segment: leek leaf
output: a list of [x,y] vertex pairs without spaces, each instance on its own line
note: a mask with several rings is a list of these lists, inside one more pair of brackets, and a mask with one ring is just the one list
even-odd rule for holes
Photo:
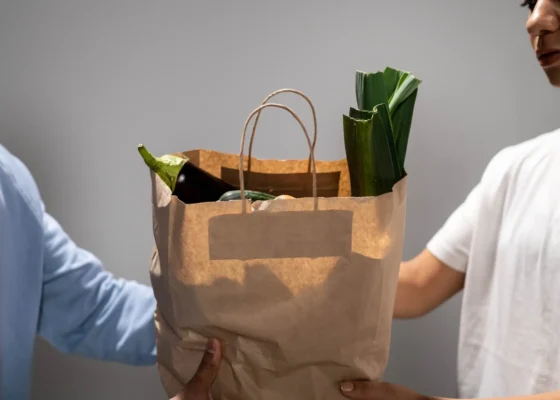
[[367,120],[372,118],[374,112],[369,110],[359,110],[352,107],[351,107],[349,112],[349,116],[352,118],[362,120]]
[[394,175],[396,180],[395,182],[399,180],[403,177],[404,173],[397,151],[393,129],[387,106],[384,104],[376,106],[375,110],[379,115],[384,128],[384,132],[386,136],[386,139]]
[[382,72],[368,73],[357,71],[356,74],[356,95],[358,107],[361,110],[373,110],[374,107],[379,104],[387,104],[389,100],[387,92],[385,88],[385,80]]
[[404,162],[406,155],[408,143],[414,112],[417,95],[418,91],[416,90],[402,103],[395,109],[392,120],[393,120],[393,133],[395,140],[396,147],[401,169],[404,173]]

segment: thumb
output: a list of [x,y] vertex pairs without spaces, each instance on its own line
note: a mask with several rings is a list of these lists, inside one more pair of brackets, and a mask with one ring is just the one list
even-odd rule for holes
[[222,351],[220,342],[215,339],[210,339],[207,344],[204,354],[197,370],[191,380],[187,383],[186,392],[190,395],[204,395],[207,397],[213,383],[218,374],[222,358]]
[[369,381],[345,381],[340,384],[340,389],[343,395],[347,397],[352,399],[375,400],[379,400],[384,398],[382,392],[381,383],[377,382]]

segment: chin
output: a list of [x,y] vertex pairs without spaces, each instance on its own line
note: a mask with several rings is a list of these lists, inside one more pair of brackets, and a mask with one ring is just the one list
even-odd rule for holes
[[556,67],[556,68],[545,70],[545,72],[547,76],[549,81],[552,86],[560,88],[560,67]]

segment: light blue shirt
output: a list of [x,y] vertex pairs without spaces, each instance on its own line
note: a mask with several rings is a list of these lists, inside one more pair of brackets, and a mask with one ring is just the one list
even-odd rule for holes
[[0,145],[0,399],[29,399],[34,343],[38,334],[60,351],[98,359],[134,365],[153,365],[156,357],[154,316],[155,300],[151,288],[134,282],[115,278],[103,268],[101,262],[92,254],[76,245],[67,235],[53,217],[46,212],[34,180],[24,164]]

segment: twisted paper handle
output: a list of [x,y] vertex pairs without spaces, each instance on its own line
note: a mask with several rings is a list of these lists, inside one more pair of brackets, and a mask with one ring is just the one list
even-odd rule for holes
[[299,123],[304,133],[308,143],[310,154],[310,162],[312,166],[312,180],[314,204],[314,210],[318,210],[317,185],[316,168],[314,154],[314,147],[305,126],[298,115],[291,109],[283,104],[272,103],[268,103],[260,106],[251,113],[244,124],[241,141],[239,168],[239,176],[241,196],[242,206],[242,213],[246,213],[245,191],[244,172],[243,168],[244,150],[247,127],[254,116],[260,114],[261,110],[271,107],[283,109],[289,112]]
[[[289,88],[285,88],[273,92],[266,97],[261,104],[262,105],[266,104],[271,98],[281,93],[285,93],[287,92],[296,94],[300,96],[306,100],[310,107],[312,112],[314,126],[314,130],[312,146],[314,150],[317,139],[317,121],[315,109],[313,104],[309,97],[302,92],[298,90]],[[247,166],[248,173],[251,169],[251,160],[253,144],[257,125],[260,118],[261,111],[259,111],[256,117],[253,127],[252,131],[249,145],[248,160],[248,168]],[[308,173],[311,169],[311,158],[309,158],[308,167]]]

